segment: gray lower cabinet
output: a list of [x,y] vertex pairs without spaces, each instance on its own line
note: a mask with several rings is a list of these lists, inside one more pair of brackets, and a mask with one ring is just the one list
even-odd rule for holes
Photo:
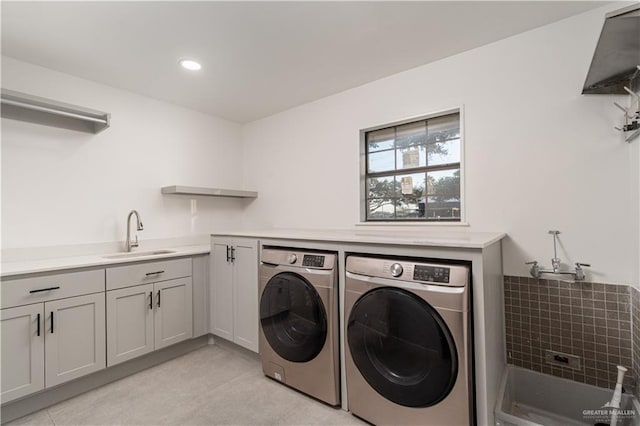
[[105,343],[105,301],[104,292],[89,295],[75,297],[44,303],[45,315],[45,381],[47,388],[106,368]]
[[105,368],[105,301],[103,292],[0,310],[0,327],[2,350],[1,370],[2,374],[2,403],[42,390]]
[[146,354],[154,350],[153,284],[149,284],[110,291],[106,293],[107,317],[107,362],[109,366]]
[[254,352],[258,352],[258,339],[259,327],[258,310],[258,240],[249,238],[232,238],[213,236],[211,242],[211,269],[210,273],[211,309],[210,313],[212,333],[229,340]]
[[170,280],[107,291],[107,364],[111,366],[193,337],[193,320],[192,313],[193,306],[191,277]]
[[42,323],[44,316],[44,303],[35,304],[0,310],[1,360],[2,403],[10,401],[43,389],[45,385],[44,366],[44,332]]
[[192,295],[192,282],[191,277],[190,277],[155,283],[154,290],[157,297],[154,316],[155,342],[155,348],[159,349],[177,343],[190,338],[193,336],[193,325],[192,310],[193,306]]

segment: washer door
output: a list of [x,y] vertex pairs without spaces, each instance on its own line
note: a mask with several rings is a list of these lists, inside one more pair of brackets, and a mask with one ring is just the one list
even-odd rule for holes
[[455,383],[458,367],[457,354],[453,338],[445,323],[433,307],[415,294],[400,288],[385,287],[371,290],[360,297],[354,305],[350,314],[347,325],[347,339],[352,358],[356,366],[369,385],[385,398],[397,404],[409,407],[427,407],[438,403],[448,395]]
[[303,276],[290,272],[283,272],[272,277],[266,285],[262,294],[260,304],[260,318],[262,329],[266,339],[271,347],[280,357],[293,362],[307,362],[316,357],[323,347],[327,336],[327,318],[325,308],[317,291]]

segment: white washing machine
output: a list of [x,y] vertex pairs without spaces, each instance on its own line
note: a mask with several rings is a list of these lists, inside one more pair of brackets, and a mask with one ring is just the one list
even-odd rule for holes
[[337,257],[335,253],[276,248],[263,248],[259,270],[260,318],[260,328],[259,343],[263,369],[265,375],[333,406],[340,405],[339,342],[339,327],[337,277]]
[[352,255],[347,258],[346,267],[345,329],[346,356],[345,363],[349,409],[355,415],[376,425],[405,425],[438,426],[475,424],[472,344],[469,307],[470,275],[469,268],[464,265],[450,265],[411,260],[369,257]]

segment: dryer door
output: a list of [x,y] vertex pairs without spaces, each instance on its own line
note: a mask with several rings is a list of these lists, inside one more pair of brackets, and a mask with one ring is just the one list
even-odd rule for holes
[[266,339],[273,350],[284,359],[294,362],[307,362],[316,357],[323,347],[327,336],[327,318],[326,311],[319,294],[311,284],[302,276],[291,272],[283,272],[272,277],[265,286],[260,300],[260,319],[263,332]]
[[458,367],[457,354],[453,338],[445,323],[434,308],[415,294],[400,288],[390,287],[383,287],[371,290],[360,297],[351,310],[347,325],[347,337],[350,353],[356,366],[369,385],[385,398],[395,403],[409,407],[427,407],[438,403],[448,395],[455,383]]

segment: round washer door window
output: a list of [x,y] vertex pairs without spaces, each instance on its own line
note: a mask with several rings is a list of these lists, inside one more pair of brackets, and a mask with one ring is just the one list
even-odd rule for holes
[[451,334],[443,320],[433,307],[413,293],[400,288],[386,287],[371,290],[360,297],[353,307],[347,323],[347,337],[350,353],[357,368],[371,387],[388,400],[407,407],[426,407],[436,404],[446,397],[453,387],[457,375],[458,365],[456,348]]
[[289,272],[283,272],[272,277],[265,286],[260,302],[260,319],[263,332],[271,348],[281,357],[291,362],[307,362],[316,357],[323,347],[327,336],[327,318],[324,306],[317,291],[305,278],[297,274]]

